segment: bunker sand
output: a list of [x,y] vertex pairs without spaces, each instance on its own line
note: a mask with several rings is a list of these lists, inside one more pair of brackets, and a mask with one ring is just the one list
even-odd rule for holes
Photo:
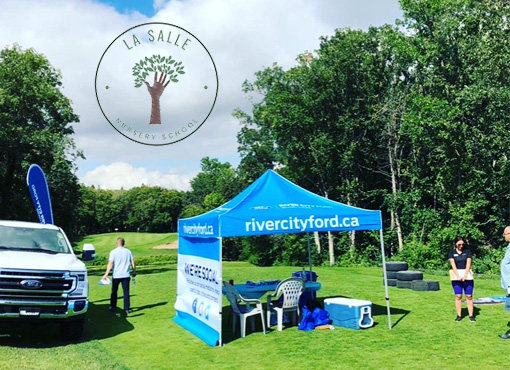
[[173,241],[175,242],[160,245],[154,246],[153,249],[178,249],[178,241]]

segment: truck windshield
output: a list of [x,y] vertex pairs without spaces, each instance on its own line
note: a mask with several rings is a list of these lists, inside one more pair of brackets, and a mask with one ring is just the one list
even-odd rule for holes
[[58,230],[54,230],[31,228],[7,226],[0,226],[0,250],[17,250],[46,253],[50,253],[54,254],[59,253],[71,253],[69,247],[63,234]]

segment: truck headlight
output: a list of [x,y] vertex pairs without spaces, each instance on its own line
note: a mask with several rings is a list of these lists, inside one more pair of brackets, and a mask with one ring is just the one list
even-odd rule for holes
[[88,287],[87,274],[85,273],[79,272],[81,273],[76,273],[76,275],[78,279],[76,289],[69,295],[73,297],[78,296],[86,296],[88,293]]

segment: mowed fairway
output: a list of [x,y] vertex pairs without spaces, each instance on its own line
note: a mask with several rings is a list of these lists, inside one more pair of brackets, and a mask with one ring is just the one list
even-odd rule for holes
[[[435,275],[425,274],[425,279],[440,280],[441,290],[436,292],[418,292],[390,287],[393,329],[388,329],[381,268],[314,268],[323,287],[319,293],[319,299],[341,296],[372,301],[375,326],[364,330],[355,330],[338,327],[333,330],[305,332],[289,326],[281,332],[273,330],[263,335],[258,318],[256,332],[249,330],[246,338],[239,338],[239,329],[233,335],[228,320],[228,306],[224,298],[223,320],[225,345],[221,347],[210,347],[173,322],[176,291],[176,264],[158,264],[140,267],[132,293],[133,312],[127,317],[108,312],[110,287],[97,285],[104,268],[93,268],[90,272],[90,302],[86,332],[81,342],[69,344],[59,340],[58,326],[0,326],[0,369],[351,369],[463,369],[468,363],[477,368],[488,369],[507,369],[509,342],[499,339],[497,335],[506,331],[510,316],[501,304],[476,306],[477,323],[472,323],[465,319],[459,323],[454,322],[455,315],[452,291],[445,271]],[[223,267],[223,279],[236,281],[282,279],[290,276],[298,267],[276,267],[260,268],[241,262],[224,262]],[[475,277],[475,297],[502,296],[498,277]],[[98,254],[107,254],[117,234],[94,236]],[[137,250],[148,255],[150,250],[138,244],[137,235],[125,235],[128,247],[131,241],[136,258]],[[154,255],[171,252],[154,250]],[[106,244],[101,244],[101,238],[110,238]]]

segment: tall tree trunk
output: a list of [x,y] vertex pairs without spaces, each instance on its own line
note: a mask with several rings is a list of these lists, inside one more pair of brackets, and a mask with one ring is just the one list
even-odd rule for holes
[[397,203],[398,197],[398,164],[396,159],[398,151],[398,139],[397,118],[394,114],[390,120],[389,134],[388,139],[388,156],[391,178],[391,184],[393,200],[393,206],[391,211],[392,215],[392,221],[397,231],[398,247],[399,252],[403,250],[403,240],[401,224],[400,222],[399,207]]
[[[352,259],[355,255],[355,231],[350,231],[349,234],[350,243],[349,250],[350,256]],[[347,203],[350,207],[352,205],[352,201],[351,196],[352,195],[348,194],[347,199]]]
[[356,251],[355,247],[356,233],[355,231],[350,231],[349,234],[350,242],[350,246],[349,250],[351,258],[354,258]]
[[328,232],[328,240],[329,252],[330,262],[330,266],[333,266],[335,263],[334,246],[332,233],[329,230]]
[[[328,236],[328,242],[329,258],[330,266],[332,266],[336,263],[335,262],[334,245],[332,233],[329,231],[327,232]],[[324,191],[324,196],[326,199],[330,199],[328,197],[328,192],[326,191]]]
[[314,240],[317,250],[318,254],[322,253],[321,252],[321,248],[319,234],[318,232],[314,232]]

